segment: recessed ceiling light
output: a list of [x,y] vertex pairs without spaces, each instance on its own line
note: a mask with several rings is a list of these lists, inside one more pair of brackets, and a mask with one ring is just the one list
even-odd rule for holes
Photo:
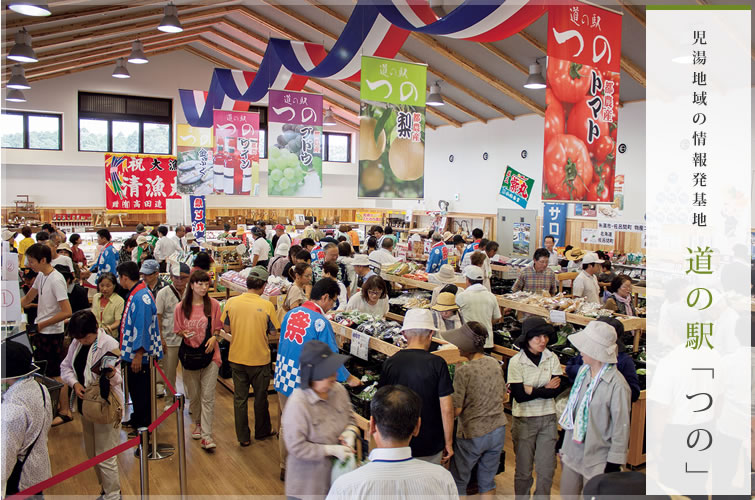
[[9,9],[20,14],[29,16],[40,17],[52,15],[48,7],[46,0],[12,0],[8,5]]

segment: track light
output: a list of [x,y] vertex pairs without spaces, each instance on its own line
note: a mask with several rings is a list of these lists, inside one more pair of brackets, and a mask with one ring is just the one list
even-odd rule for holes
[[158,28],[158,30],[169,33],[177,33],[183,31],[181,24],[177,16],[178,12],[176,6],[171,2],[164,8],[164,16]]
[[544,89],[546,86],[545,80],[542,75],[542,67],[536,59],[535,63],[529,66],[529,75],[524,85],[523,84],[524,88],[531,89]]
[[6,101],[11,102],[26,102],[26,99],[22,91],[17,89],[12,89],[7,92],[6,97]]
[[25,72],[23,67],[19,64],[15,64],[12,68],[11,76],[6,86],[6,87],[12,89],[25,90],[31,88],[25,76]]
[[437,81],[430,87],[430,93],[426,100],[426,104],[430,106],[442,106],[445,104],[442,96],[440,87]]
[[9,9],[20,14],[29,16],[40,17],[52,15],[48,7],[46,0],[12,0],[8,5]]
[[8,55],[8,59],[22,63],[30,63],[39,62],[31,46],[31,35],[27,32],[25,28],[23,28],[15,34],[15,43]]
[[337,125],[337,123],[333,114],[331,107],[330,107],[325,111],[323,121],[323,126],[333,126]]
[[138,40],[133,42],[131,54],[129,55],[128,60],[129,63],[138,64],[144,64],[148,63],[147,57],[143,49],[143,45],[141,41]]
[[124,58],[118,58],[116,64],[116,66],[112,74],[112,77],[125,79],[126,78],[130,78],[130,75],[126,67]]

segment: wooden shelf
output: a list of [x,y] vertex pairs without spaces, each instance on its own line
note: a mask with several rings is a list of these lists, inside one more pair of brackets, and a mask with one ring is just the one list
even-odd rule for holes
[[[498,302],[501,307],[512,309],[530,314],[546,317],[550,317],[550,310],[545,308],[529,304],[525,304],[518,301],[504,298],[501,296],[496,296]],[[643,318],[623,316],[615,316],[624,325],[625,331],[640,330],[645,330],[646,320]],[[583,326],[596,319],[591,317],[570,313],[566,313],[566,322]]]
[[[386,281],[397,283],[410,288],[418,288],[431,291],[440,286],[445,286],[444,284],[421,281],[394,275],[384,272],[379,275]],[[453,283],[460,288],[466,288],[466,283],[457,282],[459,283]]]
[[385,315],[386,319],[387,319],[403,323],[404,317],[404,316],[395,313],[389,312]]

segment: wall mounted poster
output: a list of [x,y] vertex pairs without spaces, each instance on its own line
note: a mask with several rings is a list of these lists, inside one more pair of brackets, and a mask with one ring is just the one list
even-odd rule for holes
[[193,194],[202,195],[213,194],[214,189],[213,168],[213,129],[193,127],[186,124],[177,124],[176,131],[177,157],[178,163],[177,184],[178,192],[182,194]]
[[213,110],[215,145],[213,172],[213,190],[214,194],[259,196],[259,190],[259,113]]
[[363,56],[361,64],[361,91],[358,196],[372,198],[424,198],[424,163],[426,76],[427,66],[386,59]]
[[180,198],[176,188],[177,161],[175,156],[159,155],[150,155],[105,153],[105,178],[106,206],[107,210],[131,213],[152,213],[166,211],[166,199],[176,199]]
[[513,254],[518,255],[527,256],[529,255],[530,241],[530,233],[531,225],[528,223],[520,223],[513,223]]
[[526,208],[535,180],[528,177],[509,166],[507,166],[501,188],[499,192],[503,196],[513,201],[523,208]]
[[614,175],[616,163],[616,145],[619,99],[619,81],[621,46],[621,15],[597,6],[574,2],[561,5],[548,5],[548,25],[544,156],[542,197],[544,201],[590,201],[610,204],[614,198]]
[[268,110],[268,196],[322,197],[322,153],[321,148],[323,108],[323,95],[298,92],[270,90]]

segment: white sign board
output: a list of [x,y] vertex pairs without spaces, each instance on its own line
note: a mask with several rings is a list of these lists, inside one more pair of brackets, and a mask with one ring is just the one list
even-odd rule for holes
[[18,274],[19,270],[18,265],[18,254],[10,252],[7,248],[5,242],[3,242],[2,263],[2,281],[14,281],[18,280]]
[[624,223],[618,222],[598,221],[598,229],[606,230],[641,233],[646,231],[646,225],[642,224]]
[[565,324],[566,322],[566,313],[563,311],[555,310],[551,310],[550,313],[550,319],[551,323],[556,324]]
[[586,244],[598,244],[598,238],[599,230],[591,228],[583,228],[581,231],[581,243]]
[[368,360],[369,342],[369,336],[360,332],[353,330],[351,334],[350,354],[364,360]]
[[2,322],[14,322],[19,321],[22,317],[21,301],[19,284],[17,279],[10,281],[2,280],[2,288],[0,292],[2,303]]

